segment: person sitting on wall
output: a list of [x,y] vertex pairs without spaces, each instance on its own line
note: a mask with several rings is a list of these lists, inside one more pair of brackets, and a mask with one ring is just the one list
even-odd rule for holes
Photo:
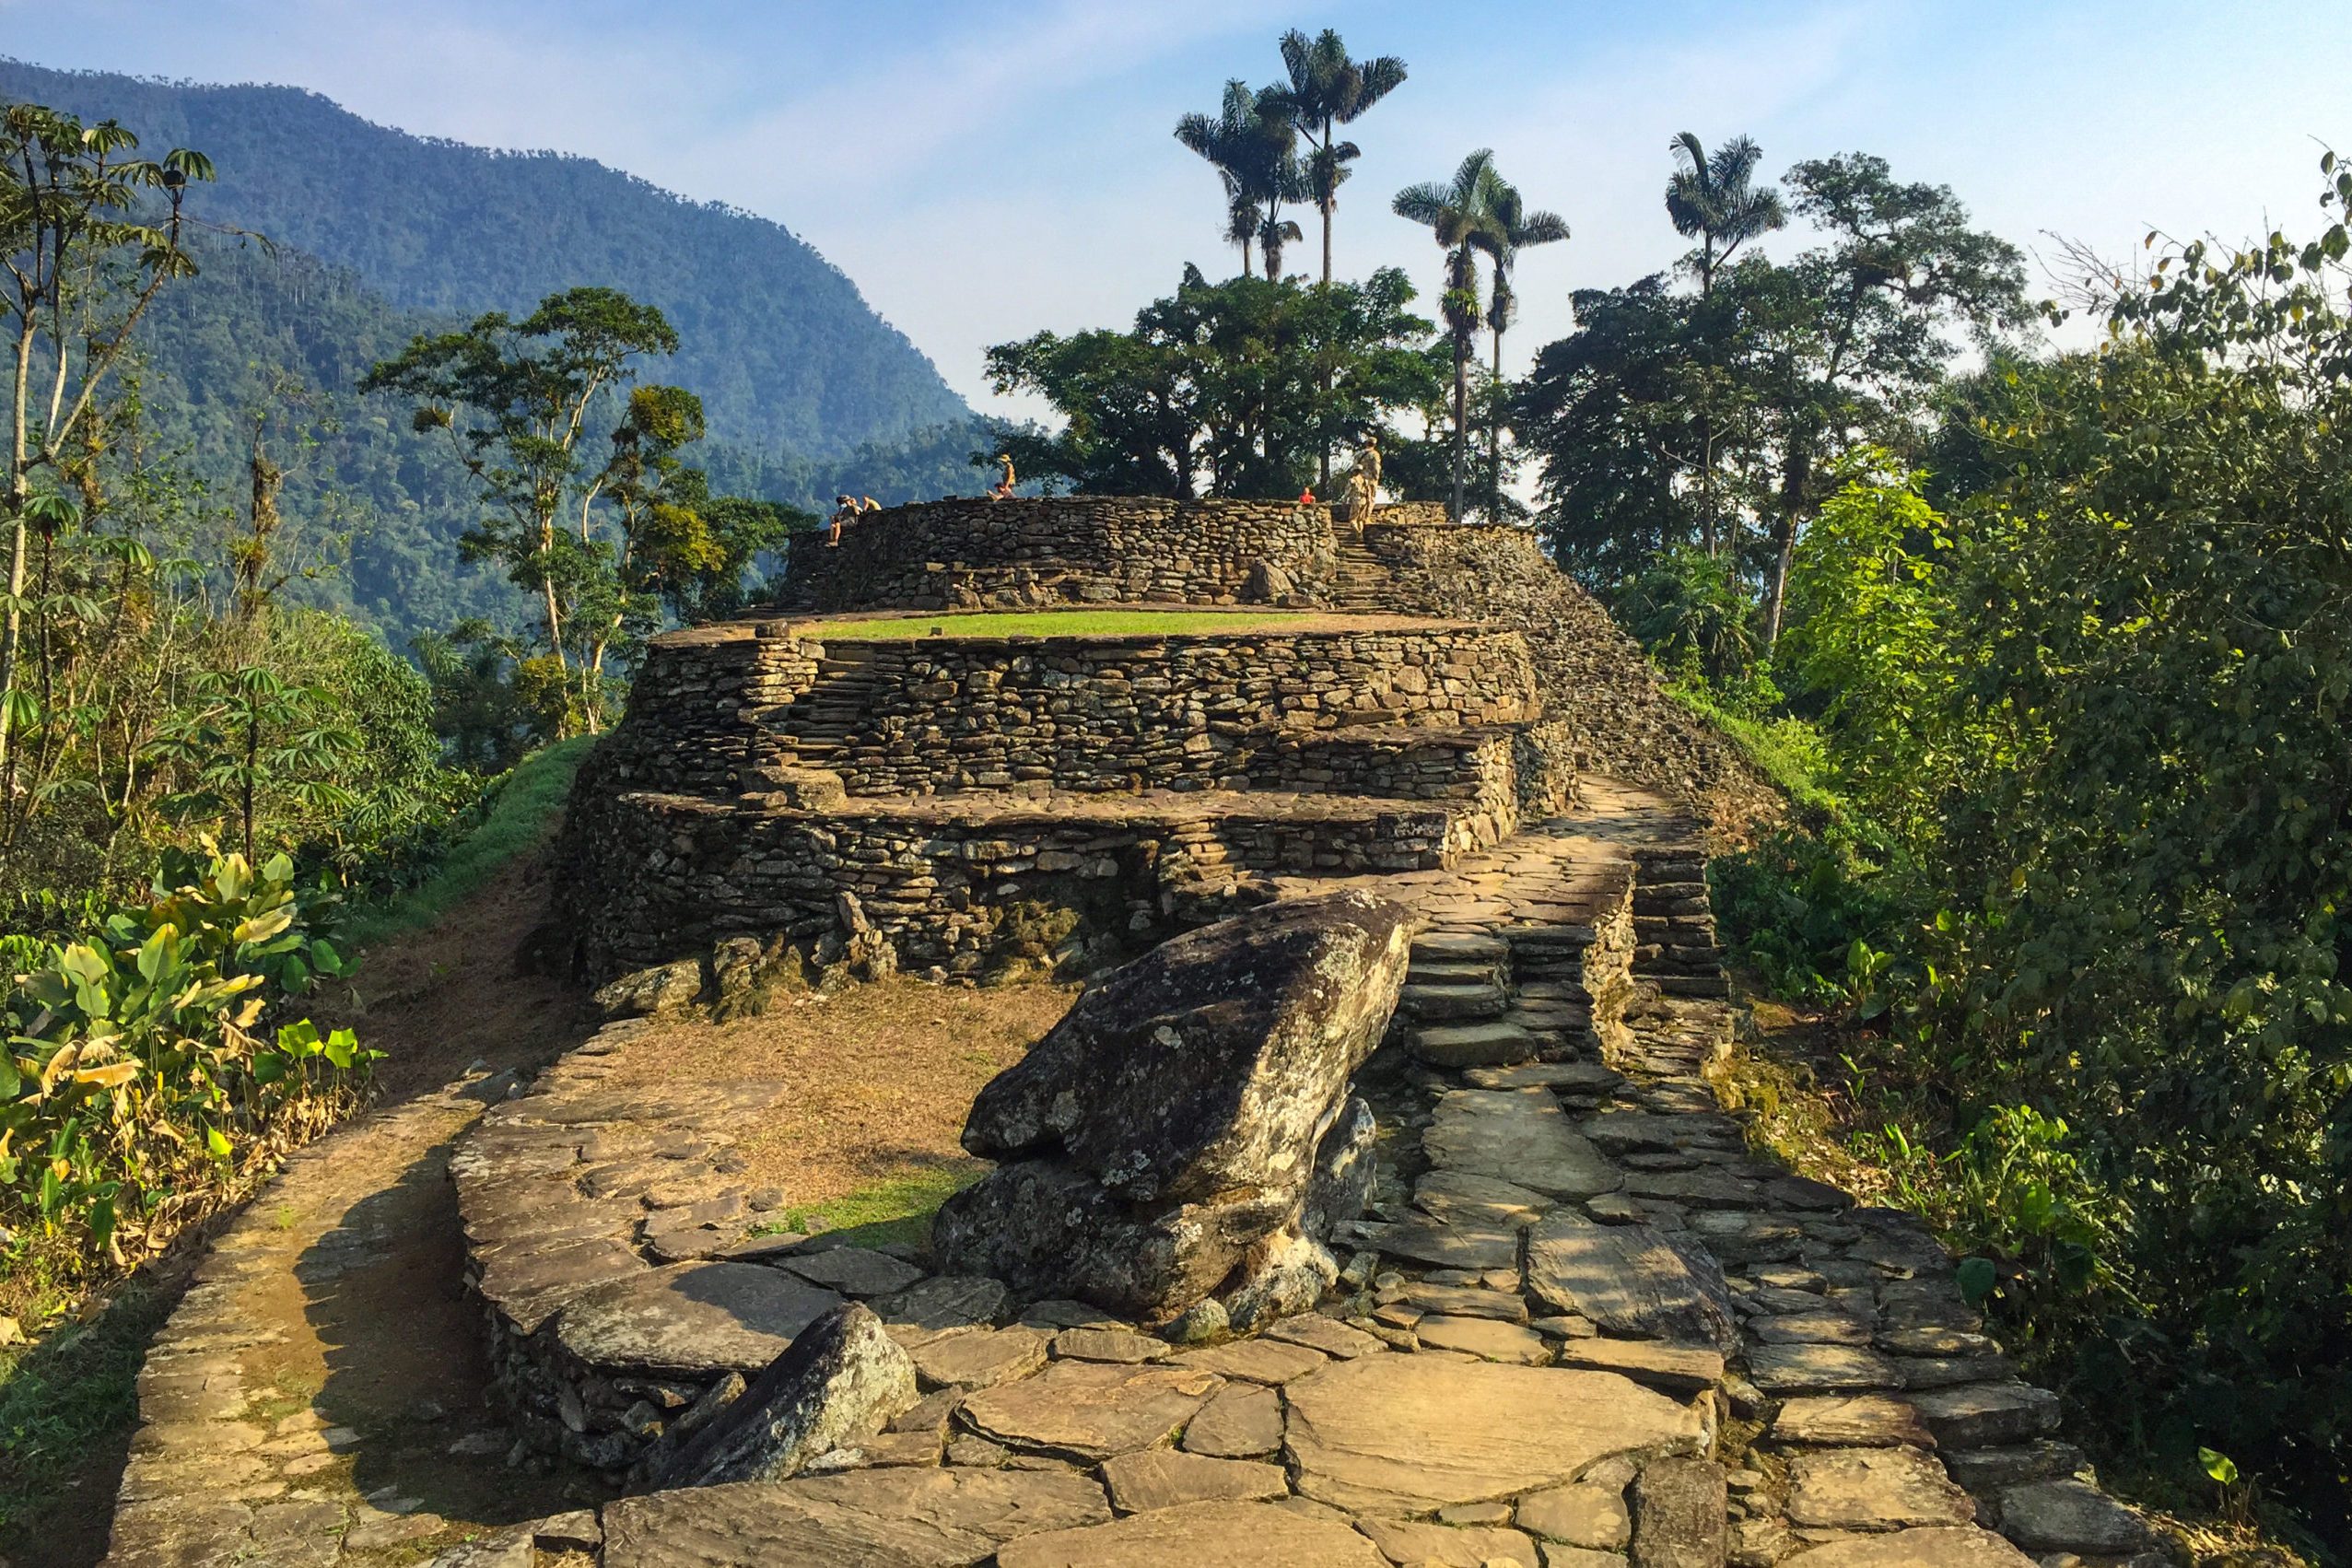
[[1013,462],[1008,453],[1000,452],[994,460],[1002,465],[1002,479],[987,492],[989,499],[1002,500],[1012,498],[1016,479]]
[[1310,484],[1304,487],[1296,504],[1300,506],[1311,506],[1316,504],[1316,497]]
[[836,497],[836,509],[831,515],[827,547],[838,547],[845,523],[857,518],[863,513],[881,509],[879,503],[869,497],[858,497],[844,494]]

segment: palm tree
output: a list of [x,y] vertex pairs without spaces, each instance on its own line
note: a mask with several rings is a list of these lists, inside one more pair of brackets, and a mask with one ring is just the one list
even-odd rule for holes
[[[1503,338],[1515,312],[1515,298],[1509,280],[1520,250],[1532,246],[1569,240],[1570,228],[1564,218],[1550,211],[1527,212],[1519,190],[1496,176],[1491,191],[1492,227],[1479,243],[1491,258],[1494,272],[1486,322],[1492,333],[1492,376],[1498,393],[1503,382]],[[1501,403],[1499,394],[1490,416],[1489,445],[1490,476],[1489,521],[1497,521],[1500,515],[1500,465],[1499,459]]]
[[1479,149],[1465,158],[1451,181],[1430,182],[1407,188],[1395,196],[1391,207],[1399,216],[1429,228],[1446,257],[1446,285],[1439,305],[1452,338],[1454,367],[1453,519],[1458,522],[1464,514],[1467,441],[1467,368],[1481,313],[1477,292],[1476,253],[1488,245],[1495,226],[1492,204],[1500,181],[1494,173],[1491,149]]
[[1209,162],[1218,172],[1224,191],[1228,218],[1224,239],[1241,248],[1243,276],[1251,273],[1251,246],[1258,234],[1261,219],[1261,201],[1247,176],[1258,127],[1256,95],[1241,78],[1227,81],[1220,111],[1216,115],[1195,112],[1181,116],[1173,133],[1179,143]]
[[1284,34],[1279,43],[1290,83],[1283,96],[1293,123],[1313,149],[1305,164],[1308,193],[1322,216],[1322,282],[1332,281],[1331,232],[1337,186],[1350,175],[1346,165],[1360,155],[1353,143],[1336,140],[1336,125],[1350,123],[1405,80],[1407,69],[1402,60],[1390,55],[1362,61],[1351,59],[1338,32],[1328,28],[1313,40],[1295,29]]
[[1694,132],[1679,133],[1670,144],[1679,163],[1664,195],[1669,216],[1679,233],[1701,240],[1692,260],[1699,276],[1702,298],[1711,296],[1714,273],[1746,241],[1785,226],[1786,213],[1779,193],[1772,187],[1753,187],[1751,181],[1761,148],[1749,136],[1733,137],[1709,156]]
[[1244,276],[1250,272],[1250,245],[1253,240],[1268,247],[1267,276],[1277,276],[1281,242],[1301,237],[1296,224],[1280,217],[1281,202],[1305,199],[1305,176],[1295,155],[1297,131],[1291,122],[1287,94],[1273,86],[1253,91],[1240,79],[1228,80],[1218,115],[1193,113],[1181,117],[1175,130],[1176,139],[1217,168],[1225,191],[1228,219],[1225,239],[1241,246]]
[[[1746,135],[1729,139],[1709,156],[1696,134],[1685,131],[1669,143],[1678,161],[1664,195],[1667,211],[1679,234],[1700,240],[1691,261],[1698,275],[1702,301],[1711,299],[1714,275],[1744,242],[1784,227],[1787,214],[1777,189],[1751,185],[1761,148]],[[1697,421],[1702,457],[1700,467],[1700,512],[1703,546],[1710,558],[1717,555],[1720,544],[1713,501],[1714,429],[1710,414],[1703,404]]]
[[1303,232],[1296,221],[1269,216],[1261,224],[1258,237],[1265,275],[1269,282],[1279,279],[1283,251],[1286,244],[1303,240]]

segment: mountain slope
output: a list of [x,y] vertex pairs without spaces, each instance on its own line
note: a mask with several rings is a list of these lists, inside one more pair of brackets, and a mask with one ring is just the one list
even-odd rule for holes
[[[341,556],[328,540],[347,536],[347,568],[287,584],[290,598],[350,613],[402,649],[417,630],[442,629],[469,614],[513,625],[529,604],[497,571],[459,561],[456,538],[479,510],[473,486],[440,433],[415,433],[401,399],[357,394],[353,387],[370,364],[455,318],[395,306],[352,272],[284,247],[199,235],[191,247],[201,271],[162,292],[141,330],[135,378],[156,447],[205,487],[193,509],[205,520],[241,516],[255,415],[269,412],[269,456],[286,470],[281,509],[289,524],[285,564],[298,567]],[[986,480],[966,460],[999,439],[988,422],[969,416],[823,459],[753,443],[708,440],[686,453],[720,492],[755,496],[822,511],[838,489],[871,495],[890,503],[978,490]],[[207,561],[218,556],[217,528],[199,521],[187,547]]]
[[359,119],[320,95],[285,87],[178,85],[103,73],[65,72],[0,59],[0,99],[31,99],[88,118],[118,118],[154,153],[184,144],[207,153],[220,177],[194,204],[206,217],[259,232],[356,273],[393,305],[455,318],[491,309],[525,312],[549,291],[579,284],[607,284],[662,308],[685,339],[681,354],[649,372],[701,394],[714,438],[828,458],[969,416],[969,411],[909,341],[873,314],[849,279],[781,226],[730,208],[693,204],[593,160],[552,153],[509,153],[416,137]]

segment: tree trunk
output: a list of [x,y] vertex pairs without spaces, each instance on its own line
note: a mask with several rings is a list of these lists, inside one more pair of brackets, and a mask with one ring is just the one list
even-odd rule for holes
[[1454,430],[1452,476],[1453,497],[1451,521],[1458,524],[1464,521],[1466,501],[1467,420],[1467,366],[1469,358],[1468,334],[1457,331],[1454,346]]
[[1775,651],[1783,626],[1786,583],[1801,512],[1810,479],[1810,457],[1802,444],[1792,447],[1784,463],[1780,512],[1775,528],[1776,556],[1770,584],[1766,634],[1766,653],[1768,660]]
[[1333,271],[1332,248],[1332,232],[1333,203],[1320,203],[1322,235],[1322,282],[1328,286],[1332,282]]
[[1497,327],[1493,333],[1493,352],[1492,398],[1489,436],[1490,487],[1487,520],[1490,524],[1500,523],[1500,457],[1501,390],[1503,383],[1503,328]]

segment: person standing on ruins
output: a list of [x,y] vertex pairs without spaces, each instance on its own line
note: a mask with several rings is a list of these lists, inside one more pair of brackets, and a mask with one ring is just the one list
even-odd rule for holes
[[1012,498],[1016,479],[1013,462],[1007,452],[1000,452],[994,460],[1002,465],[1002,476],[1001,481],[988,491],[988,497],[992,500],[1001,500]]

